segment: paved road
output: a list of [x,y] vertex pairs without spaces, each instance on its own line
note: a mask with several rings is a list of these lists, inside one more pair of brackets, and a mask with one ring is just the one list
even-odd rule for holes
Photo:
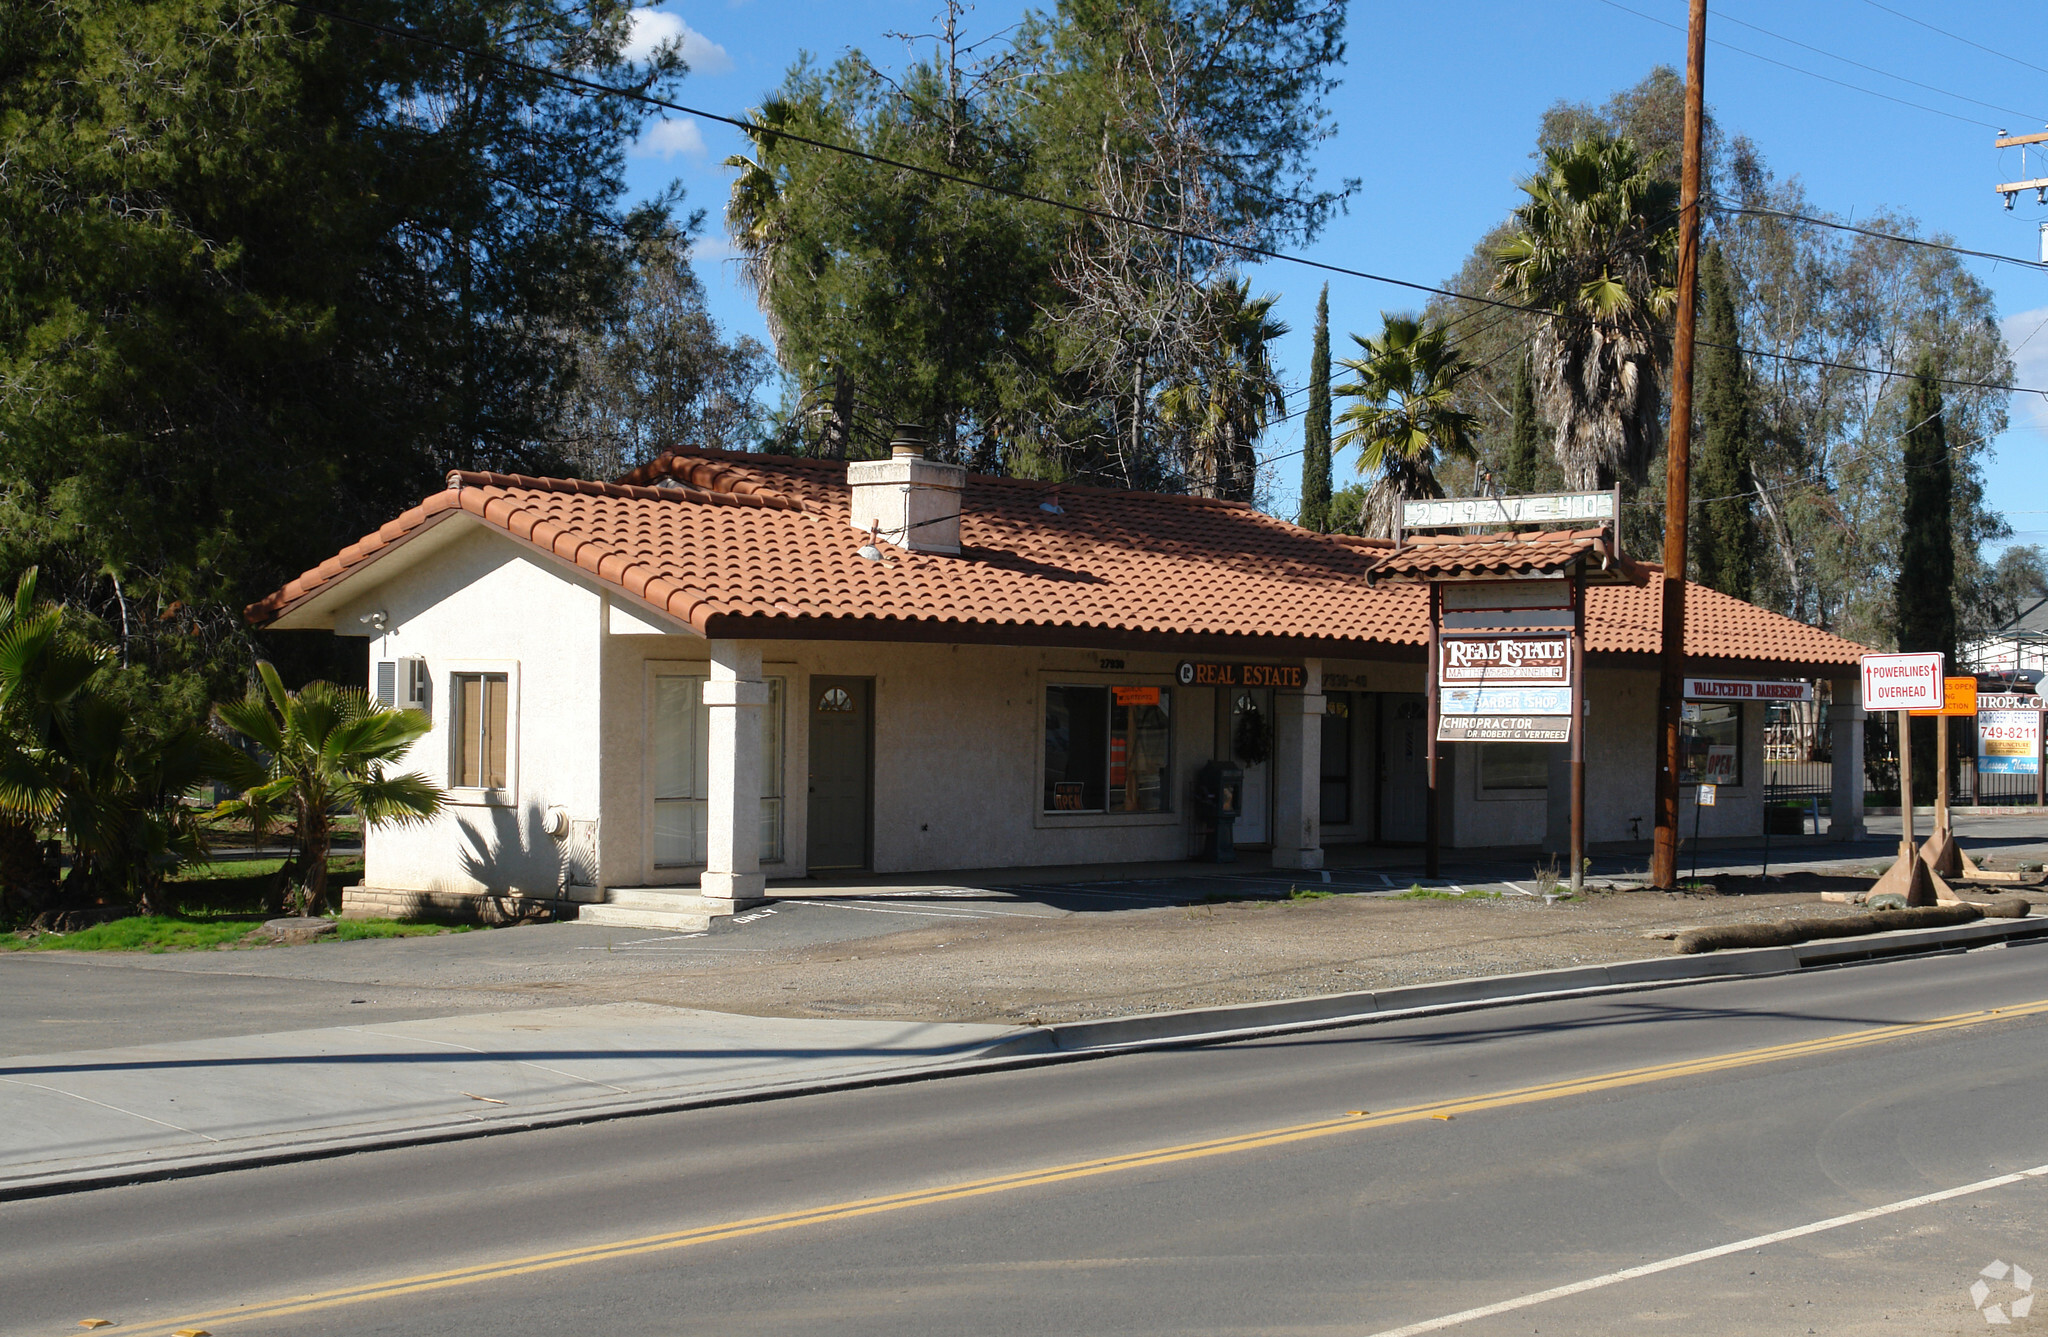
[[[55,1334],[104,1316],[126,1333],[442,1333],[773,1334],[1390,1333],[1480,1306],[1511,1307],[1435,1329],[1482,1337],[1513,1333],[1961,1333],[1987,1330],[1966,1292],[1993,1260],[2048,1273],[2048,949],[2017,948],[1509,1009],[637,1120],[0,1206],[0,1331]],[[1868,1218],[1783,1239],[1758,1239],[1875,1208]],[[2018,1297],[2008,1270],[1985,1302]],[[1965,1025],[1927,1023],[1997,1007]]]

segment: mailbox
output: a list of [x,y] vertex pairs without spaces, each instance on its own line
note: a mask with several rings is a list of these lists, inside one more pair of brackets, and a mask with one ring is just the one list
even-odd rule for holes
[[1205,821],[1205,842],[1201,857],[1208,861],[1222,863],[1235,862],[1234,825],[1242,810],[1243,772],[1241,768],[1218,761],[1210,761],[1197,775],[1195,798],[1197,815]]

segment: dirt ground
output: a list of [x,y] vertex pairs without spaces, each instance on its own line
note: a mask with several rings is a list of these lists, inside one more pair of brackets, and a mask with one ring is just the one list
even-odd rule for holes
[[1674,934],[1691,926],[1860,913],[1860,907],[1821,902],[1822,890],[1868,890],[1868,877],[1797,873],[1768,880],[1728,879],[1696,892],[1598,891],[1550,906],[1534,899],[1410,899],[1349,895],[1281,901],[1245,901],[1044,919],[981,919],[822,946],[751,953],[742,963],[678,963],[675,971],[611,981],[616,997],[750,1014],[805,1017],[858,1016],[1037,1024],[1335,993],[1672,954]]

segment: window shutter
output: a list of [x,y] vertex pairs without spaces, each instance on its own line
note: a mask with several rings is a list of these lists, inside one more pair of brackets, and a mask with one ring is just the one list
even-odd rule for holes
[[397,665],[395,661],[378,661],[376,665],[376,682],[375,693],[378,700],[382,705],[388,708],[394,707],[396,702],[396,691]]

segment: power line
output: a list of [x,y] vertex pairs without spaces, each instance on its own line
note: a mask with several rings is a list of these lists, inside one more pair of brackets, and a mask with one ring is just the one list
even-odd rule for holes
[[2038,116],[1984,101],[1874,67],[1744,21],[1722,12],[1716,15],[1718,21],[1735,24],[1783,42],[1866,71],[1929,91],[1993,110],[2033,120],[2043,119]]
[[[1951,119],[1995,130],[2001,128],[1995,125],[1841,80],[1713,38],[1708,38],[1714,45],[1827,83]],[[1615,0],[1599,0],[1604,4],[1650,22],[1681,32],[1687,31],[1685,27],[1626,6]]]
[[[1151,231],[1250,256],[1554,320],[1563,313],[1535,306],[1472,294],[1331,263],[1084,204],[1060,200],[781,129],[767,132],[774,138],[1032,204]],[[301,0],[278,0],[308,13],[403,40],[413,41],[556,82],[590,95],[620,97],[664,110],[698,117],[750,133],[763,128],[745,120],[712,112],[635,90],[605,84],[422,33],[335,12]],[[1721,348],[1747,355],[1885,377],[1906,377],[1914,374],[1771,351],[1698,341],[1700,346]],[[1934,383],[1956,387],[2048,395],[2035,388],[1935,376]],[[1601,2],[1669,27],[1677,27],[1609,0]]]
[[2048,74],[2048,67],[2039,66],[1934,25],[1874,0],[1864,0],[1872,7],[1963,44],[2037,72]]
[[1881,232],[1829,219],[1774,209],[1711,203],[1706,206],[1715,212],[1771,217],[1855,233],[1863,236],[2048,271],[2048,263],[1995,253],[1981,251],[1926,239]]

